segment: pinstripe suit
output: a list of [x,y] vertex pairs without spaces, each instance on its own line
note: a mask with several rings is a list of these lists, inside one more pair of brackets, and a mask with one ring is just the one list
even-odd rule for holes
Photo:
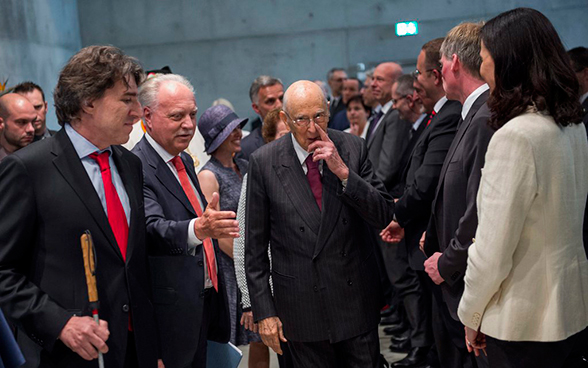
[[[345,192],[337,177],[323,164],[323,181],[322,213],[318,208],[301,165],[296,156],[290,134],[257,150],[250,158],[247,189],[246,246],[245,263],[253,313],[256,321],[275,316],[280,318],[284,326],[285,337],[290,341],[308,342],[325,341],[336,344],[377,328],[381,303],[380,281],[374,254],[374,245],[369,239],[369,227],[382,228],[391,220],[394,203],[376,177],[367,156],[367,149],[364,141],[352,135],[329,129],[328,134],[350,172]],[[271,247],[274,297],[269,286],[270,267],[267,253],[268,241]]]

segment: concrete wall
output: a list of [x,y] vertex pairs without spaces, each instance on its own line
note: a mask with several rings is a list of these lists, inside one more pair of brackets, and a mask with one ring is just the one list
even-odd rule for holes
[[81,39],[78,18],[77,0],[0,0],[0,83],[8,78],[8,86],[13,86],[25,80],[33,81],[42,87],[49,105],[49,112],[47,116],[47,125],[55,130],[58,126],[54,108],[52,95],[60,70],[67,61],[81,46]]
[[[78,4],[83,45],[110,43],[120,47],[141,60],[145,67],[151,69],[169,65],[174,72],[187,76],[197,88],[197,102],[202,112],[217,97],[227,98],[234,104],[240,116],[253,116],[247,93],[251,82],[259,74],[270,74],[282,78],[286,85],[298,79],[324,79],[328,69],[334,66],[342,66],[354,72],[357,63],[364,63],[367,67],[384,60],[399,60],[410,70],[423,43],[433,38],[443,36],[448,30],[461,21],[487,19],[505,10],[520,6],[530,6],[542,11],[551,19],[568,48],[588,44],[588,0],[411,0],[373,0],[351,1],[298,0],[294,1],[276,0],[181,0],[171,1],[149,0],[112,0],[92,1],[80,0]],[[420,30],[419,36],[398,38],[394,32],[394,22],[418,19]]]

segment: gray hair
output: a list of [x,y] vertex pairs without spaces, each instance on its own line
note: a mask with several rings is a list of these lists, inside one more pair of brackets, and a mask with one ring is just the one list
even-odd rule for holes
[[338,71],[342,71],[345,72],[345,69],[339,67],[335,67],[331,69],[330,69],[327,74],[327,81],[331,80],[333,76],[334,73]]
[[468,72],[475,78],[482,79],[479,72],[481,63],[480,51],[481,43],[480,33],[481,29],[484,24],[483,22],[474,23],[470,22],[463,22],[450,30],[442,44],[440,50],[440,54],[450,61],[455,53]]
[[157,106],[157,95],[161,86],[166,82],[176,82],[185,86],[189,89],[192,94],[196,94],[194,88],[190,82],[183,76],[176,74],[156,74],[156,75],[146,80],[139,88],[138,97],[139,101],[143,107],[148,106],[154,110]]
[[259,91],[262,87],[266,87],[271,86],[278,84],[283,85],[282,81],[278,78],[266,75],[261,75],[255,79],[251,85],[249,92],[249,96],[252,103],[258,104],[259,100],[259,96],[258,95]]
[[375,69],[376,68],[372,68],[368,70],[365,73],[365,78],[367,79],[368,77],[373,79],[373,76]]
[[404,96],[412,95],[414,91],[414,84],[413,86],[414,79],[411,75],[407,74],[403,75],[401,75],[396,81],[395,83],[397,84],[396,91],[397,94]]

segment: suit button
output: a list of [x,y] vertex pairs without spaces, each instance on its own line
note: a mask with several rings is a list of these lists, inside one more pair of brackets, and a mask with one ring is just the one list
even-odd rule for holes
[[299,228],[300,232],[304,232],[305,231],[304,227],[301,227]]
[[129,305],[125,304],[122,307],[123,312],[128,313],[129,311]]
[[316,292],[318,292],[318,288],[315,284],[315,286],[313,286],[313,290]]
[[354,283],[350,280],[347,281],[347,282],[349,286],[352,286],[353,284]]
[[203,261],[198,261],[198,266],[203,267]]
[[347,255],[347,253],[343,251],[340,253],[342,257],[346,257]]
[[346,220],[344,217],[342,221],[345,226],[348,222],[347,220],[347,218]]

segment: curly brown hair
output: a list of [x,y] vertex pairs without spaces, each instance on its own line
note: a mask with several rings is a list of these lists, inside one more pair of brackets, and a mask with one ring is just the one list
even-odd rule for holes
[[277,133],[277,126],[280,121],[280,117],[279,114],[282,109],[281,108],[277,108],[270,111],[266,116],[263,122],[262,129],[262,136],[266,144],[274,140]]
[[79,113],[83,104],[101,98],[106,90],[113,87],[115,83],[121,80],[127,85],[127,77],[133,78],[138,87],[144,79],[144,71],[137,59],[126,55],[118,48],[111,46],[90,46],[82,49],[71,58],[61,71],[57,85],[54,91],[54,103],[59,124],[62,125],[67,122],[72,122],[79,118]]

